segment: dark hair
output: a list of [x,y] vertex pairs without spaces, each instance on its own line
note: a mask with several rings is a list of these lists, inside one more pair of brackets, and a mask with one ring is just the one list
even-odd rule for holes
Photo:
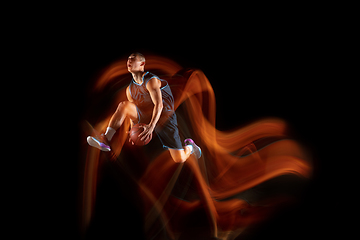
[[130,55],[134,55],[139,56],[137,57],[141,60],[139,61],[145,62],[145,58],[144,55],[138,52],[135,52]]

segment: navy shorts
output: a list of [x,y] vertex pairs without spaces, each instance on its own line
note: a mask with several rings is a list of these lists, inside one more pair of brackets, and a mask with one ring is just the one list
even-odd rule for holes
[[[181,150],[183,148],[179,134],[176,112],[172,111],[163,111],[155,129],[155,132],[159,138],[164,148],[177,149]],[[147,124],[151,121],[152,115],[152,111],[142,111],[136,106],[138,115],[138,123],[142,123]]]

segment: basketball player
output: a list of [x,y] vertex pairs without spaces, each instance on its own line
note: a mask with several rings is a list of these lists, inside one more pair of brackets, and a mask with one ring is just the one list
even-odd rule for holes
[[103,151],[111,151],[109,143],[116,132],[128,117],[134,123],[142,123],[146,124],[143,131],[139,136],[142,140],[146,140],[151,137],[154,130],[164,146],[163,147],[168,149],[173,160],[177,163],[182,163],[186,161],[192,153],[198,159],[201,155],[201,150],[192,139],[185,139],[185,147],[182,146],[177,125],[177,118],[174,109],[174,99],[170,87],[166,81],[149,72],[144,72],[145,62],[145,57],[140,53],[133,53],[128,58],[127,65],[128,71],[132,74],[133,78],[126,90],[126,93],[128,101],[121,102],[118,106],[109,123],[105,133],[97,137],[88,136],[87,140],[88,144]]

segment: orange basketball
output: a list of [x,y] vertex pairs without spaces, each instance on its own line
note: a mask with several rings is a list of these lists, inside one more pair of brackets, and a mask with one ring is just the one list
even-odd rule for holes
[[139,146],[143,146],[148,144],[150,142],[152,138],[152,133],[150,136],[146,141],[142,141],[141,138],[137,137],[143,132],[144,128],[142,127],[146,125],[147,124],[140,123],[133,126],[130,131],[130,137],[134,144]]

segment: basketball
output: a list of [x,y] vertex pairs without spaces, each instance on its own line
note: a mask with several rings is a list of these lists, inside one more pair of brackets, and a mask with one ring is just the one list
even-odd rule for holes
[[142,141],[141,138],[137,137],[143,132],[143,126],[147,124],[144,124],[140,123],[133,126],[130,131],[130,137],[134,144],[138,146],[142,146],[146,145],[150,142],[152,138],[152,133],[148,139],[144,139],[147,141]]

